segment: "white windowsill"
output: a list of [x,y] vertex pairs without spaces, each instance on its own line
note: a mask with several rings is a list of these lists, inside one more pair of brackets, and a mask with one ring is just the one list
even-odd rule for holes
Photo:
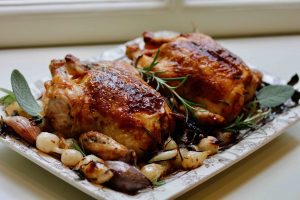
[[[115,42],[125,41],[138,36],[144,31],[171,30],[182,32],[191,32],[195,28],[213,36],[237,36],[296,33],[300,32],[300,0],[264,0],[260,1],[256,0],[252,1],[248,0],[210,0],[197,1],[189,0],[185,1],[181,0],[166,0],[138,1],[132,0],[128,1],[124,0],[113,1],[101,0],[91,0],[86,2],[78,0],[61,0],[59,4],[57,0],[52,2],[47,0],[31,0],[24,4],[25,1],[5,1],[0,1],[0,48],[13,47],[55,45],[76,44],[83,44]],[[71,5],[70,2],[76,2]]]

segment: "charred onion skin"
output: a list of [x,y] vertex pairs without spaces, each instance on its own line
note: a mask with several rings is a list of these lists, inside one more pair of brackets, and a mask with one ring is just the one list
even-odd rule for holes
[[32,125],[32,123],[26,118],[22,116],[11,116],[4,119],[4,122],[6,125],[14,130],[16,134],[18,134],[21,138],[25,140],[29,143],[33,145],[35,144],[37,136],[41,133],[41,131],[39,127]]
[[151,186],[151,181],[146,178],[138,169],[123,162],[119,161],[105,161],[104,163],[113,173],[113,177],[108,181],[107,185],[112,188],[118,191],[120,191],[129,194],[136,194],[139,190],[144,189],[150,186]]

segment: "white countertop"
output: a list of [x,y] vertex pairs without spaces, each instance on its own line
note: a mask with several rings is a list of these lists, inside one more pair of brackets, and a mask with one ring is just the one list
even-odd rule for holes
[[[279,199],[299,200],[300,196],[299,182],[300,178],[300,123],[298,123],[287,130],[275,140],[238,163],[203,184],[181,196],[179,199],[202,200],[228,199],[232,200],[261,199],[270,199],[274,200]],[[23,157],[4,146],[0,144],[0,200],[14,199],[31,200],[38,199],[57,200],[68,199],[73,200],[82,199],[86,200],[93,199],[69,185],[62,180],[54,176]],[[241,57],[247,62],[259,68],[272,73],[286,80],[296,73],[300,74],[300,36],[276,36],[272,37],[246,38],[219,40],[223,45]],[[61,58],[70,53],[82,59],[85,59],[98,54],[102,51],[115,46],[113,45],[96,45],[92,46],[77,46],[41,48],[0,50],[0,87],[10,88],[10,73],[15,68],[19,69],[25,76],[29,82],[42,78],[48,75],[48,65],[53,58]]]

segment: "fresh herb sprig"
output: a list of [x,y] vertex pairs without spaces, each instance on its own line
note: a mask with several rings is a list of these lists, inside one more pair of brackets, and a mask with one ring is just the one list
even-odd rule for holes
[[223,129],[226,131],[232,132],[236,133],[242,130],[251,129],[256,129],[260,123],[261,122],[268,117],[271,112],[271,110],[269,109],[265,111],[259,110],[254,115],[248,114],[247,116],[241,115],[236,118],[233,123]]
[[86,155],[84,151],[79,145],[75,139],[72,139],[72,141],[71,148],[76,150],[80,152],[83,156],[87,156]]
[[292,86],[288,85],[268,85],[259,90],[256,96],[256,100],[254,100],[248,104],[248,111],[247,116],[241,115],[236,118],[233,123],[228,126],[224,128],[225,131],[236,132],[236,133],[242,130],[251,129],[256,129],[262,121],[268,117],[271,113],[271,108],[279,106],[283,104],[292,97],[296,90]]
[[[150,65],[143,68],[138,68],[137,66],[137,69],[140,73],[142,77],[147,83],[151,82],[155,82],[156,84],[156,89],[157,91],[161,88],[168,91],[170,94],[172,98],[176,98],[182,105],[184,108],[186,116],[186,120],[188,120],[189,114],[190,111],[192,113],[196,111],[202,110],[203,105],[201,105],[197,103],[192,102],[184,98],[178,94],[176,90],[180,87],[185,84],[188,79],[189,75],[184,76],[182,77],[166,78],[162,78],[158,76],[159,74],[164,73],[164,71],[160,71],[156,72],[151,70],[160,62],[157,61],[160,51],[161,50],[158,50],[155,55],[153,60]],[[172,86],[167,83],[171,81],[179,81],[179,82],[176,86]]]
[[27,82],[23,75],[17,70],[16,69],[12,71],[11,78],[11,83],[13,91],[14,97],[15,95],[16,100],[22,109],[28,114],[34,117],[39,116],[42,109],[33,96],[31,92]]
[[5,107],[9,106],[11,104],[16,101],[15,95],[14,95],[12,91],[2,88],[0,88],[0,91],[4,93],[6,93],[6,95],[0,98],[0,105],[3,105]]

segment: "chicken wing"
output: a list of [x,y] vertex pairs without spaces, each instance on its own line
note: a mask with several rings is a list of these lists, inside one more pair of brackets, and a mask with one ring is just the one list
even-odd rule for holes
[[210,37],[200,33],[183,34],[170,38],[156,38],[148,31],[143,34],[145,44],[145,48],[141,50],[137,44],[128,44],[126,52],[128,58],[132,60],[136,67],[143,68],[150,65],[159,49],[160,51],[157,59],[158,63],[152,70],[161,78],[188,77],[184,85],[183,85],[176,90],[182,97],[188,100],[202,105],[203,109],[199,112],[195,112],[194,115],[200,123],[207,124],[225,124],[233,120],[239,114],[246,103],[253,99],[256,90],[261,83],[262,76],[261,73],[252,70],[238,57],[218,44]]
[[82,133],[90,131],[98,131],[109,136],[129,149],[134,149],[140,157],[144,152],[156,147],[157,143],[161,143],[170,131],[172,124],[170,110],[162,96],[143,81],[137,74],[134,68],[128,64],[122,61],[109,62],[105,61],[96,63],[87,63],[81,62],[75,57],[71,55],[67,55],[64,60],[51,60],[50,69],[53,79],[44,84],[46,89],[43,99],[45,118],[48,126],[61,135],[67,138],[71,137],[78,138]]

